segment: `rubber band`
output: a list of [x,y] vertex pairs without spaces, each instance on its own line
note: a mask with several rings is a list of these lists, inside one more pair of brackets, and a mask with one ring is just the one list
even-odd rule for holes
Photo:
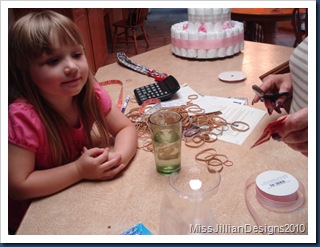
[[222,166],[223,164],[221,160],[217,158],[213,157],[215,158],[211,158],[211,159],[207,161],[208,166]]
[[[200,141],[198,145],[192,145],[188,143],[190,141],[188,139],[186,140],[185,145],[191,148],[197,148],[203,145],[205,142],[204,140],[200,138],[201,141]],[[192,138],[193,143],[195,143],[193,139],[195,136],[193,137]]]
[[196,135],[192,137],[193,142],[198,144],[199,143],[204,141],[204,137],[203,139],[201,135]]
[[143,140],[143,143],[141,147],[139,148],[142,149],[145,151],[149,152],[153,152],[153,148],[152,141],[150,137],[146,138]]
[[[240,121],[236,121],[230,124],[232,130],[233,129],[234,131],[245,132],[250,129],[250,127],[247,123]],[[245,126],[247,127],[243,129],[237,127],[240,125]],[[235,125],[237,124],[238,126]]]
[[[216,128],[213,128],[210,133],[211,135],[215,135],[216,137],[217,139],[218,137],[218,136],[222,135],[223,131],[223,129],[219,129],[220,127]],[[217,134],[216,131],[219,131]]]
[[[198,148],[206,143],[211,143],[216,141],[223,132],[229,130],[229,125],[233,131],[238,131],[243,132],[249,130],[249,125],[241,121],[237,121],[230,123],[216,113],[205,114],[203,109],[199,107],[199,105],[192,103],[192,100],[196,99],[198,95],[189,95],[188,99],[191,100],[184,105],[173,107],[167,107],[159,108],[177,112],[181,115],[182,127],[182,131],[181,140],[184,141],[186,146],[192,148]],[[132,108],[126,115],[135,125],[139,139],[144,139],[143,144],[139,148],[149,152],[153,152],[152,141],[149,140],[150,132],[147,124],[147,120],[151,112],[145,110],[150,108],[153,109],[149,104],[154,103],[154,100],[157,100],[157,104],[159,105],[159,99],[150,99],[151,100],[145,102],[141,107]],[[221,172],[224,166],[232,166],[234,163],[225,155],[217,153],[215,149],[206,149],[196,154],[195,160],[206,163],[210,172]],[[171,152],[172,148],[165,150],[165,152]]]
[[222,164],[225,166],[229,166],[227,167],[233,166],[233,162],[230,160],[229,160],[227,156],[223,154],[217,154],[216,156],[220,157],[224,157],[225,159],[225,161],[222,161]]
[[201,133],[205,134],[209,134],[211,132],[212,128],[211,127],[207,125],[202,125],[204,126],[199,126],[199,129]]
[[[211,172],[221,172],[223,168],[223,166],[228,166],[228,167],[233,165],[233,162],[229,160],[227,156],[223,154],[217,154],[216,150],[212,148],[208,148],[201,151],[196,154],[195,159],[197,161],[203,162],[207,164],[209,172],[211,168]],[[222,157],[225,159],[223,160],[220,158],[218,157]],[[219,169],[216,168],[219,167]]]
[[189,106],[187,106],[186,110],[188,111],[186,112],[193,113],[202,113],[206,111],[198,105],[196,104],[192,104]]
[[199,156],[200,156],[207,152],[212,151],[215,153],[213,154],[215,157],[216,153],[216,150],[213,148],[208,148],[206,149],[205,149],[201,151],[196,154],[195,159],[199,161],[203,161],[206,162],[207,160],[206,158],[204,159],[199,158]]
[[205,142],[210,143],[214,142],[218,139],[217,138],[213,139],[214,138],[211,138],[209,134],[204,134],[202,135],[204,138]]
[[233,166],[234,163],[230,160],[227,159],[223,164],[223,165],[228,166],[228,167]]
[[212,159],[218,154],[216,153],[214,154],[210,154],[206,156],[204,160],[206,163]]
[[192,101],[193,100],[194,100],[198,99],[198,95],[196,94],[192,94],[188,96],[188,99]]
[[211,166],[208,165],[208,171],[212,173],[221,172],[223,168],[223,165],[220,165],[220,168],[216,170],[215,167]]
[[208,120],[207,116],[204,115],[204,114],[200,114],[196,116],[196,119],[195,117],[191,118],[193,119],[193,124],[195,124],[199,126],[208,125]]
[[184,131],[183,135],[186,137],[191,137],[197,134],[200,130],[198,126],[193,126]]

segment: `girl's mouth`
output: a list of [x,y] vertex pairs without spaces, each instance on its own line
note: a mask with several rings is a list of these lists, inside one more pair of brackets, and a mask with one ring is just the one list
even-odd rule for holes
[[63,82],[62,84],[67,84],[75,82],[81,79],[80,77],[78,78],[72,79],[68,81]]

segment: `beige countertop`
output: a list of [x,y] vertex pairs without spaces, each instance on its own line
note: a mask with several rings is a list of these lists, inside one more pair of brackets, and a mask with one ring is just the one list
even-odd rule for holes
[[[135,225],[140,221],[154,234],[159,234],[160,206],[168,177],[156,173],[153,154],[142,150],[138,150],[136,156],[123,174],[115,180],[103,182],[81,182],[59,193],[33,202],[26,215],[17,234],[75,234],[79,235],[100,234],[106,234],[117,235]],[[226,154],[235,164],[230,167],[225,167],[221,172],[221,182],[218,191],[211,200],[213,211],[217,223],[232,226],[255,225],[254,220],[247,209],[244,192],[246,180],[254,173],[269,170],[279,170],[290,173],[297,178],[304,184],[306,191],[306,200],[302,207],[290,213],[277,213],[267,210],[253,200],[253,205],[259,213],[262,220],[266,225],[279,226],[287,224],[305,224],[306,232],[300,234],[308,234],[308,159],[299,153],[294,151],[281,142],[277,142],[272,140],[253,149],[249,149],[261,134],[265,126],[270,122],[278,118],[278,114],[266,115],[242,145],[219,141],[207,143],[196,150],[182,145],[182,166],[193,163],[195,155],[199,151],[212,146],[220,153]],[[200,94],[227,97],[247,97],[250,105],[254,95],[251,86],[255,84],[260,84],[259,76],[288,61],[293,48],[250,42],[245,42],[245,48],[241,53],[229,58],[213,60],[192,60],[180,58],[172,55],[169,45],[129,58],[134,62],[144,65],[151,69],[173,75],[181,84],[186,83]],[[127,94],[133,96],[133,91],[136,87],[152,83],[154,79],[114,63],[98,69],[96,77],[99,81],[115,79],[123,82],[124,98]],[[227,83],[219,80],[218,75],[223,71],[240,70],[246,73],[247,77],[245,81],[234,83]],[[120,87],[118,85],[105,87],[116,103]],[[127,109],[137,107],[137,104],[130,102]],[[264,109],[263,103],[257,103],[254,107]]]

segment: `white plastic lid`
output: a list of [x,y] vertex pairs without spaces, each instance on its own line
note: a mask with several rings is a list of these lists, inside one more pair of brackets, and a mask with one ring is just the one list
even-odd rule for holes
[[242,80],[246,79],[246,73],[245,73],[241,71],[227,71],[219,74],[218,77],[221,81],[230,82],[235,82],[242,81]]
[[272,170],[271,170],[263,172],[256,177],[256,186],[262,191],[268,194],[275,196],[287,196],[297,192],[297,191],[299,187],[299,183],[297,179],[293,176],[288,173],[280,171]]

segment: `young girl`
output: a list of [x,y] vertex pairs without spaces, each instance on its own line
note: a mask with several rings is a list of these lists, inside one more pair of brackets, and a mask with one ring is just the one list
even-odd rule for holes
[[[11,233],[15,232],[32,199],[56,193],[82,180],[106,180],[114,178],[126,167],[137,151],[137,138],[136,131],[132,123],[117,109],[112,106],[110,97],[98,84],[89,70],[85,54],[85,47],[79,29],[69,18],[52,11],[43,12],[28,14],[17,21],[9,33],[9,110],[8,129],[9,148],[8,152],[9,172],[9,228]],[[108,148],[113,143],[112,150]]]

